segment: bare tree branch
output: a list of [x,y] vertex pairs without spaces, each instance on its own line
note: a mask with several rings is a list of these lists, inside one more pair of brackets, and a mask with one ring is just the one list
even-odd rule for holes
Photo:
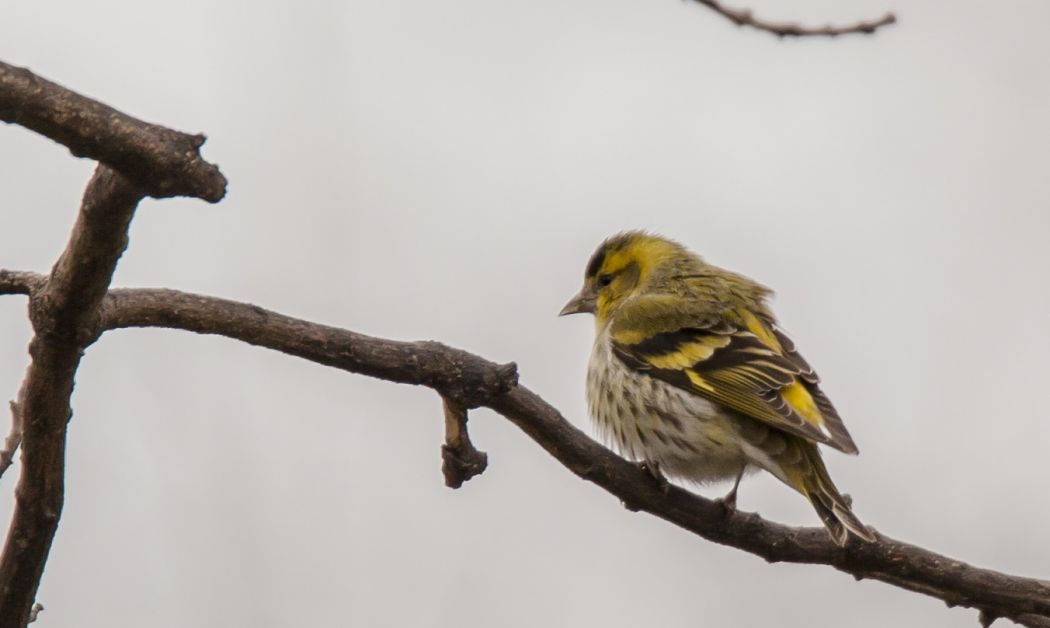
[[28,70],[0,62],[0,120],[21,125],[66,146],[76,157],[88,157],[109,165],[145,188],[147,195],[155,197],[190,196],[214,203],[225,196],[226,180],[217,167],[203,160],[198,151],[205,141],[204,135],[190,135],[139,120],[37,76]]
[[858,22],[851,24],[838,26],[828,25],[817,27],[805,26],[795,22],[776,22],[755,17],[749,9],[737,9],[726,6],[718,0],[693,0],[709,8],[739,26],[747,26],[782,37],[828,36],[832,37],[848,34],[871,34],[880,28],[897,22],[894,13],[887,13],[879,19]]
[[794,528],[766,521],[754,513],[737,512],[727,515],[722,505],[673,486],[665,492],[647,473],[598,444],[565,420],[557,410],[525,387],[517,386],[513,365],[499,365],[469,353],[434,342],[404,342],[381,339],[289,317],[252,305],[164,289],[113,289],[103,304],[103,327],[107,330],[132,327],[163,327],[225,336],[341,369],[400,383],[426,386],[466,407],[482,404],[507,417],[573,473],[604,488],[632,509],[644,510],[707,539],[753,553],[771,562],[827,564],[856,577],[874,579],[940,599],[949,605],[977,608],[987,618],[1006,617],[1033,627],[1050,623],[1050,581],[1014,576],[979,568],[879,534],[877,543],[865,543],[852,539],[844,549],[835,545],[822,528]]
[[[386,340],[285,316],[253,305],[166,289],[146,290],[115,289],[103,305],[103,328],[108,329],[127,327],[168,327],[235,338],[250,344],[274,349],[329,366],[394,382],[427,386],[467,408],[477,407],[513,388],[518,381],[514,363],[499,365],[434,341],[406,342]],[[225,316],[235,316],[232,320],[221,320]]]
[[70,398],[83,349],[101,334],[99,308],[106,294],[116,264],[127,243],[127,231],[135,208],[146,192],[118,172],[100,164],[89,183],[70,240],[46,281],[31,293],[30,317],[35,333],[28,349],[32,358],[16,402],[22,430],[22,472],[15,492],[16,506],[0,559],[0,628],[22,628],[33,615],[35,596],[61,513],[64,496],[64,461],[67,423],[71,415]]

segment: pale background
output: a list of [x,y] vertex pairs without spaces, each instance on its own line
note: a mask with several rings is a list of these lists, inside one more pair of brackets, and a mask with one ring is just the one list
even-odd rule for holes
[[[735,27],[698,5],[674,0],[247,2],[41,1],[3,4],[0,57],[145,119],[211,136],[204,152],[230,179],[229,196],[217,207],[186,199],[142,203],[115,284],[170,287],[244,300],[308,319],[387,337],[441,341],[520,366],[522,380],[587,430],[582,381],[592,332],[589,320],[554,316],[578,286],[586,259],[600,239],[623,228],[645,227],[680,239],[712,260],[777,288],[778,315],[820,374],[863,452],[859,458],[828,454],[831,471],[863,519],[889,534],[983,566],[1050,577],[1046,375],[1050,371],[1048,209],[1050,194],[1050,4],[1045,2],[764,0],[746,5],[771,18],[848,21],[897,10],[902,22],[872,37],[790,41]],[[351,375],[231,341],[161,329],[109,333],[88,352],[76,383],[65,513],[38,599],[47,607],[37,626],[261,626],[976,626],[975,612],[815,566],[778,565],[704,541],[649,516],[629,513],[610,495],[572,476],[505,420],[485,410],[473,414],[473,439],[490,454],[490,470],[457,492],[444,488],[439,468],[440,404],[434,393]],[[18,127],[0,127],[0,267],[46,271],[63,246],[93,164]],[[0,298],[0,395],[13,398],[27,362],[25,299]],[[740,506],[779,521],[817,526],[809,505],[771,478],[752,478],[742,486]],[[0,483],[0,529],[9,518],[17,466]]]

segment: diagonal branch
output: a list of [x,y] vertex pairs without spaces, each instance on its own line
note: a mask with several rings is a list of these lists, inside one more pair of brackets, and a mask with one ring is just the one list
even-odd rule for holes
[[696,2],[709,8],[739,26],[747,26],[782,37],[794,37],[825,36],[832,37],[848,34],[871,34],[880,28],[897,22],[894,13],[887,13],[882,17],[878,19],[857,22],[852,24],[837,26],[828,24],[820,27],[805,26],[795,22],[779,22],[762,19],[754,16],[751,10],[728,7],[718,0],[695,0]]
[[203,160],[199,151],[205,140],[204,135],[191,135],[142,121],[37,76],[28,70],[0,62],[0,120],[21,125],[66,146],[76,157],[88,157],[111,166],[143,187],[148,195],[156,197],[189,196],[217,203],[225,194],[226,180],[217,167]]
[[[22,433],[22,472],[15,492],[16,505],[0,559],[0,628],[23,628],[32,617],[35,597],[63,506],[66,427],[71,415],[70,398],[82,351],[101,334],[100,309],[118,259],[127,245],[127,231],[134,211],[145,191],[117,172],[101,164],[88,184],[70,240],[46,282],[36,279],[23,283],[31,294],[30,317],[35,333],[28,349],[32,358],[15,405]],[[19,276],[6,273],[7,281]]]
[[102,325],[106,330],[133,327],[164,327],[225,336],[352,372],[401,383],[427,386],[466,407],[480,403],[507,417],[573,473],[604,488],[633,509],[644,510],[707,539],[759,555],[768,561],[825,564],[860,578],[870,578],[941,599],[949,605],[977,608],[987,620],[1005,616],[1030,626],[1050,625],[1050,581],[1014,576],[979,568],[882,535],[873,544],[853,540],[843,549],[835,545],[822,528],[795,528],[769,522],[752,513],[737,512],[727,516],[722,505],[673,486],[665,491],[649,474],[604,448],[566,421],[557,410],[525,387],[517,386],[513,365],[500,366],[475,355],[434,342],[403,342],[381,339],[289,317],[252,305],[164,289],[125,289],[112,291],[104,304]]

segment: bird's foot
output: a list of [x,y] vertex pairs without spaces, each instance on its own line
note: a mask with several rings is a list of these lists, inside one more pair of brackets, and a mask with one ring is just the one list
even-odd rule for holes
[[734,486],[724,497],[713,500],[717,503],[721,505],[724,511],[724,516],[728,516],[735,512],[737,508],[737,490],[738,486]]
[[666,496],[670,489],[670,483],[660,470],[660,466],[658,462],[646,460],[638,463],[639,468],[647,472],[655,481],[662,494]]

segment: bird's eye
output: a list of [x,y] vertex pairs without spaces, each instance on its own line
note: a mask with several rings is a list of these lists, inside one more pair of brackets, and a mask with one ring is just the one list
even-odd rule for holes
[[613,276],[610,274],[603,274],[598,276],[597,282],[600,287],[605,287],[611,284],[613,280]]

